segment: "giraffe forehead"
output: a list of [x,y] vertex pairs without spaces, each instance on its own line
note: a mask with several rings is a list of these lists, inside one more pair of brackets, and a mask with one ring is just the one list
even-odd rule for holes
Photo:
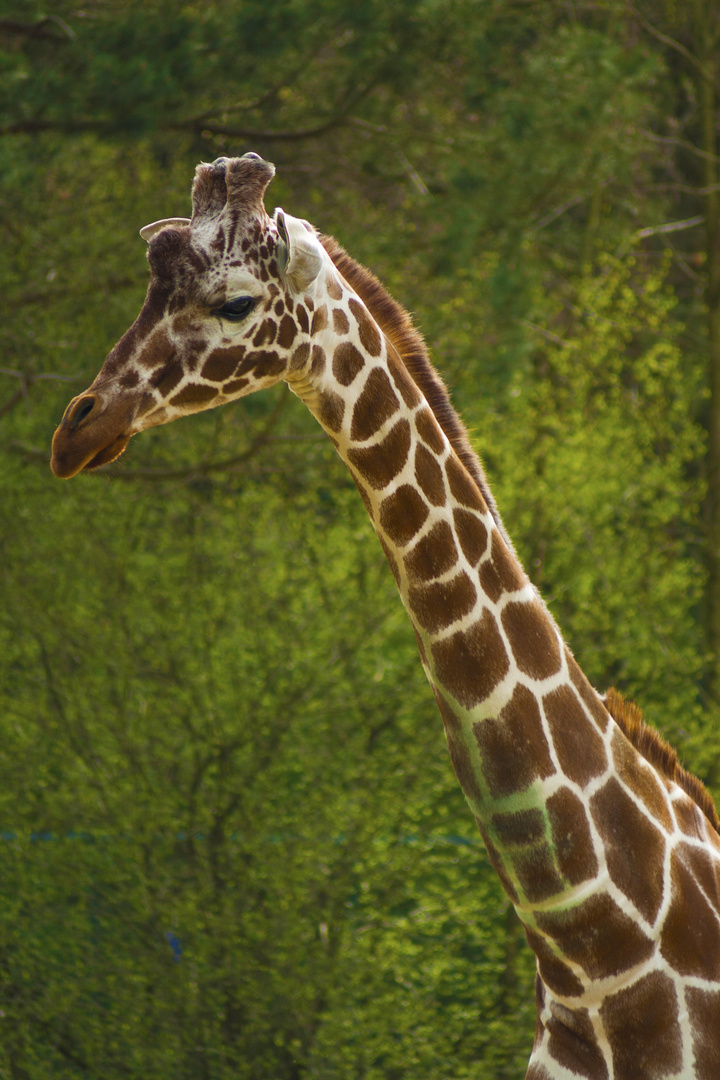
[[244,265],[239,266],[225,264],[220,266],[213,272],[209,272],[206,279],[206,283],[225,292],[229,298],[246,292],[251,295],[256,295],[261,291],[261,287],[264,283],[259,269]]
[[259,279],[266,281],[277,272],[277,261],[275,257],[277,242],[269,218],[267,230],[256,221],[241,230],[239,222],[232,217],[223,215],[215,220],[210,227],[206,221],[199,226],[173,226],[163,229],[151,239],[148,254],[152,275],[156,282],[171,291],[194,286],[200,292],[232,282],[232,286],[240,288]]

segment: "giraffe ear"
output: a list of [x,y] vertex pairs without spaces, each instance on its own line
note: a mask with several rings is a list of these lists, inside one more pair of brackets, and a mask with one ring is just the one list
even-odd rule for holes
[[275,212],[275,217],[281,242],[281,267],[284,275],[292,290],[298,293],[307,291],[319,274],[323,263],[323,251],[316,236],[315,231],[309,223],[285,213],[282,209],[278,208]]
[[144,227],[140,230],[140,236],[149,243],[153,236],[164,227],[170,225],[190,225],[191,219],[178,217],[159,220]]

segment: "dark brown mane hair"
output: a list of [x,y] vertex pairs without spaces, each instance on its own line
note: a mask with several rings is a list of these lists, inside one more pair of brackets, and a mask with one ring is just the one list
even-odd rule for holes
[[481,462],[471,446],[466,428],[451,403],[449,393],[442,379],[431,363],[424,339],[415,327],[408,312],[392,298],[380,281],[366,268],[351,258],[334,238],[320,235],[318,239],[342,276],[361,299],[383,332],[396,350],[411,377],[422,393],[456,454],[478,486],[501,533],[510,550],[514,549],[505,529],[487,481]]
[[712,797],[700,780],[684,768],[679,761],[675,749],[663,739],[657,731],[645,723],[640,710],[634,703],[628,701],[615,689],[611,688],[605,697],[605,707],[632,744],[644,758],[664,776],[674,782],[697,804],[715,830],[720,834],[720,820]]

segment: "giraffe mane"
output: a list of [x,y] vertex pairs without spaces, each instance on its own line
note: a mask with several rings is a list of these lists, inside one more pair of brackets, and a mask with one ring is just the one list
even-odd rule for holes
[[720,821],[713,798],[699,778],[685,769],[678,759],[677,752],[655,729],[646,724],[637,705],[627,700],[614,688],[610,688],[605,697],[604,703],[609,713],[638,752],[665,777],[674,782],[697,804],[715,830],[720,834]]
[[480,460],[471,445],[467,429],[453,406],[445,383],[432,364],[426,343],[414,325],[411,316],[398,302],[394,300],[374,274],[351,257],[333,237],[320,235],[318,239],[341,275],[359,296],[378,325],[394,347],[409,374],[424,396],[437,421],[458,457],[478,487],[509,549],[514,552],[514,548],[502,521]]

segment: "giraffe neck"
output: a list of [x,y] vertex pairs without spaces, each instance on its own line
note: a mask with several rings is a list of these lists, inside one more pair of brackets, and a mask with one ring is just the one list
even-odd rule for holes
[[[607,1075],[627,1040],[653,1047],[655,1034],[641,1031],[638,1016],[650,1009],[662,1032],[659,1062],[687,1062],[706,1036],[693,1035],[692,1016],[709,1007],[703,986],[720,995],[720,838],[693,799],[644,760],[612,718],[574,660],[508,541],[487,490],[464,462],[392,343],[341,278],[329,281],[329,300],[315,309],[312,359],[302,377],[288,380],[326,430],[352,474],[383,547],[417,636],[420,654],[442,715],[452,764],[478,824],[492,862],[523,923],[538,964],[538,1031],[532,1059],[540,1076]],[[695,874],[710,882],[695,907],[696,925],[688,931],[687,908]],[[700,940],[719,945],[713,956],[697,946]],[[577,1072],[584,1060],[592,1072]]]
[[538,886],[534,875],[522,871],[531,847],[533,865],[548,842],[546,825],[524,836],[520,849],[508,826],[511,815],[547,815],[547,803],[563,784],[564,769],[551,739],[550,725],[571,722],[581,729],[585,746],[596,750],[596,772],[604,765],[601,730],[609,718],[570,657],[551,618],[509,546],[475,479],[470,475],[390,341],[369,318],[364,308],[344,286],[333,314],[319,306],[314,321],[324,327],[316,337],[314,363],[288,382],[321,422],[351,472],[381,542],[417,636],[421,658],[443,717],[453,766],[491,852],[500,862],[502,881],[521,913],[540,899],[564,903],[577,882],[566,883],[560,874]]

